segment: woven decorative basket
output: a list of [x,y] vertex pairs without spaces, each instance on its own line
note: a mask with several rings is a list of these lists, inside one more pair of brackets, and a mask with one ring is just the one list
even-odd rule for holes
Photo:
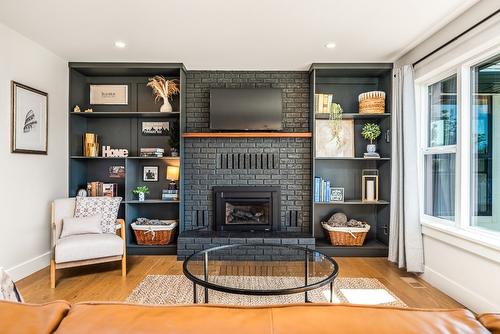
[[136,223],[132,223],[131,226],[134,232],[138,245],[166,245],[172,242],[174,239],[177,222],[176,222],[169,225],[137,225]]
[[370,225],[365,223],[363,228],[359,228],[345,227],[332,227],[322,222],[321,224],[327,233],[329,237],[330,241],[333,246],[362,246],[365,240],[367,234],[370,229]]
[[363,93],[358,96],[359,106],[359,114],[380,114],[385,112],[385,92],[381,91],[373,91],[369,92]]

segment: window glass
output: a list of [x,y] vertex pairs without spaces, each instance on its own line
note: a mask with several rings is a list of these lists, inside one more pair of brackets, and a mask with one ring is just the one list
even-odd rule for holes
[[428,136],[428,146],[431,147],[452,145],[456,145],[456,131],[457,109],[457,76],[453,75],[428,87],[428,109],[429,113]]
[[471,141],[472,199],[472,217],[471,222],[473,226],[500,231],[500,102],[500,56],[472,68],[471,127]]
[[425,190],[424,209],[425,214],[436,217],[448,220],[454,220],[455,216],[455,153],[448,153],[444,154],[427,154],[424,159],[425,167],[425,182],[424,186]]

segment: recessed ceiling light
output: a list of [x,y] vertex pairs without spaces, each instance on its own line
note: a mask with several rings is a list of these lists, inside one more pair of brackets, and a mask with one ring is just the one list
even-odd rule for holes
[[126,43],[122,41],[117,41],[114,43],[115,47],[120,48],[124,48],[126,47]]
[[336,46],[336,44],[332,42],[331,43],[327,43],[325,46],[326,48],[331,49],[335,48]]

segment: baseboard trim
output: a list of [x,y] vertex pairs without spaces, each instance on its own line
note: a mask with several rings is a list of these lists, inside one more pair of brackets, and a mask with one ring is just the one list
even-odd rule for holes
[[425,281],[448,295],[474,312],[478,313],[493,312],[500,310],[500,305],[495,305],[482,296],[474,292],[460,284],[454,281],[433,269],[427,266],[425,266],[424,272],[421,277]]
[[15,282],[28,276],[48,266],[50,262],[50,251],[36,257],[21,263],[17,265],[6,270],[6,271]]

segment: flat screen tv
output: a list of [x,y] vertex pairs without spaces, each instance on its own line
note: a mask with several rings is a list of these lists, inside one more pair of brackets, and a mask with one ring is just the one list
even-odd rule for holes
[[247,89],[230,88],[226,89],[210,89],[210,129],[215,130],[251,131],[264,130],[281,130],[282,126],[282,90],[270,88],[254,88]]

